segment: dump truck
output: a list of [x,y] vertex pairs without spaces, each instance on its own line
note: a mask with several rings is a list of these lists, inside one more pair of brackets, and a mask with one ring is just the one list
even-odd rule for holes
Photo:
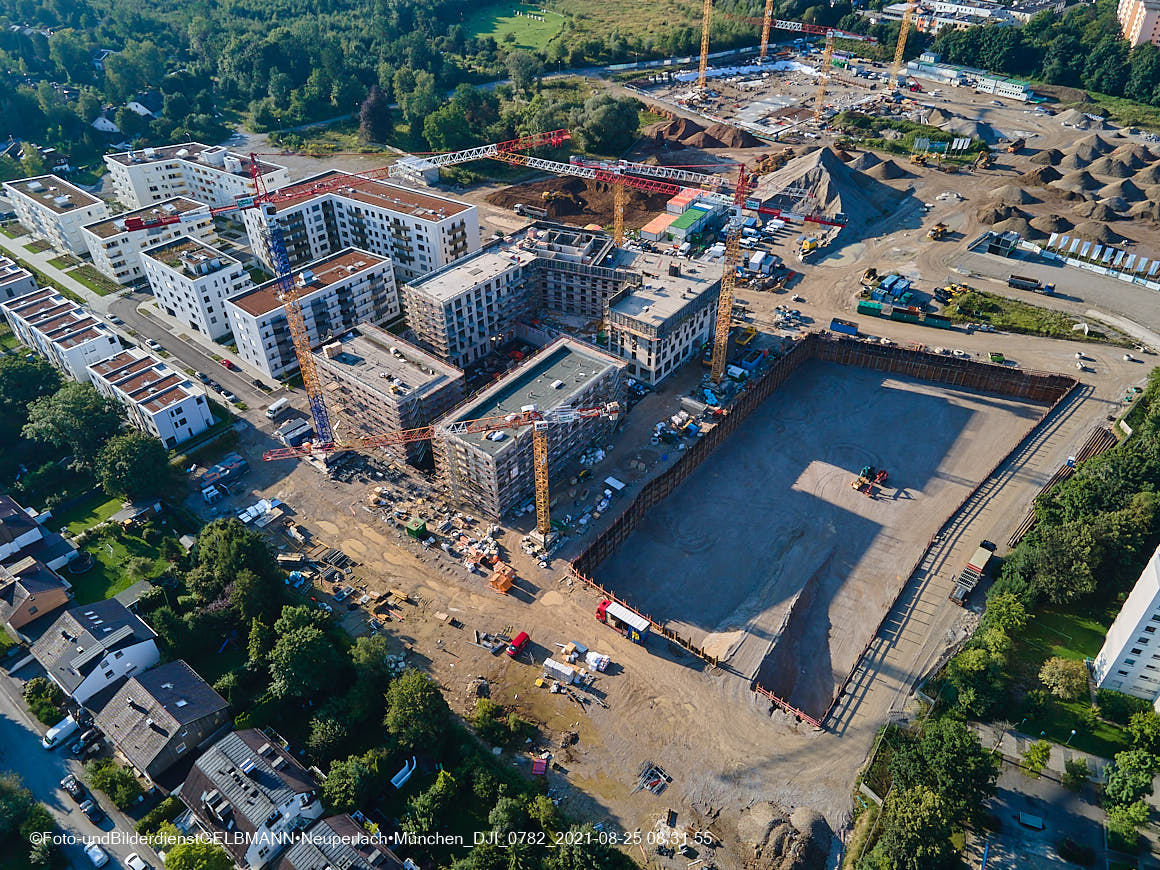
[[650,627],[649,621],[640,615],[618,603],[605,598],[599,603],[595,614],[597,619],[620,633],[635,643],[643,645]]
[[965,606],[966,597],[986,574],[993,555],[993,546],[987,542],[983,542],[976,550],[967,565],[956,579],[954,588],[948,598],[959,606]]
[[853,336],[858,336],[858,327],[856,323],[851,321],[835,317],[831,320],[830,329],[833,332]]
[[940,240],[946,237],[949,232],[949,227],[944,223],[941,222],[937,223],[929,230],[927,235],[930,240]]
[[1014,140],[1008,145],[1006,149],[1008,153],[1017,153],[1023,150],[1026,144],[1025,138],[1019,137]]
[[1014,275],[1010,275],[1007,282],[1009,287],[1042,293],[1046,295],[1054,295],[1056,286],[1052,283],[1042,283],[1038,279],[1022,276]]

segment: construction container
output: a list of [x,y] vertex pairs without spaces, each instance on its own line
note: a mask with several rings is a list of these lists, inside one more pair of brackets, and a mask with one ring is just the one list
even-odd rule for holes
[[867,301],[863,300],[858,302],[856,310],[858,314],[861,314],[878,317],[882,317],[882,305],[880,301]]
[[566,685],[572,684],[575,678],[575,669],[564,663],[558,662],[551,658],[544,660],[543,666],[544,672],[557,681]]
[[417,540],[421,540],[427,538],[427,528],[426,523],[423,519],[415,517],[407,521],[405,527],[407,535]]
[[853,336],[858,336],[858,326],[854,322],[835,317],[831,320],[830,329],[832,332]]
[[949,329],[953,328],[953,322],[948,318],[940,314],[926,313],[924,320],[925,324],[936,328]]
[[890,316],[892,320],[917,324],[921,323],[922,319],[920,315],[912,312],[908,309],[896,307],[892,309]]

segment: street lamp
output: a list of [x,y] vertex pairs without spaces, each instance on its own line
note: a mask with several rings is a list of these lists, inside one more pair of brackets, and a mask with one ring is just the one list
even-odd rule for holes
[[1066,742],[1065,741],[1065,746],[1070,745],[1070,740],[1074,737],[1076,733],[1076,729],[1071,729],[1070,734]]

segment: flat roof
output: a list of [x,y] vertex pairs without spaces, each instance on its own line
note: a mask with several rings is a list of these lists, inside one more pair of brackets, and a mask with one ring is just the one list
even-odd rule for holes
[[200,389],[194,392],[192,383],[183,375],[176,372],[162,360],[138,348],[133,348],[121,352],[112,357],[89,366],[90,370],[124,393],[137,405],[153,413],[200,394]]
[[[307,264],[294,275],[295,282],[303,288],[302,299],[307,298],[311,294],[386,262],[386,258],[355,248],[348,248],[338,253]],[[278,297],[277,292],[278,282],[274,279],[236,296],[230,297],[228,301],[250,315],[260,316],[283,306]]]
[[677,219],[678,215],[673,213],[664,212],[653,218],[641,228],[641,233],[660,233],[666,229]]
[[533,252],[511,248],[500,251],[491,250],[481,251],[455,261],[447,266],[411,282],[410,286],[417,289],[441,302],[453,299],[472,287],[493,279],[518,266],[527,266],[535,261],[537,255]]
[[240,261],[194,237],[181,237],[145,250],[141,253],[173,269],[180,269],[186,264],[200,262],[208,262],[218,258],[223,265],[236,264]]
[[[692,263],[684,260],[653,253],[638,253],[630,263],[623,263],[624,267],[631,268],[642,274],[642,286],[630,289],[626,296],[611,307],[613,311],[658,327],[686,307],[696,302],[702,295],[719,287],[720,269],[717,264]],[[674,265],[680,274],[670,275],[670,269]]]
[[[471,402],[461,406],[441,421],[443,425],[461,421],[500,416],[519,412],[522,407],[534,404],[542,412],[569,405],[575,395],[611,370],[624,366],[622,361],[567,337],[560,337],[503,378],[480,393]],[[515,441],[510,431],[507,437],[499,441],[490,441],[483,432],[459,436],[493,456]],[[552,385],[561,382],[559,389]]]
[[359,382],[372,391],[387,393],[393,384],[404,391],[400,397],[431,388],[462,377],[462,370],[443,362],[434,356],[400,339],[386,330],[372,324],[363,323],[336,339],[342,346],[342,352],[330,357],[323,349],[315,352],[315,356],[341,369],[343,374]]
[[[242,161],[241,169],[230,173],[239,176],[250,177],[251,160],[248,156],[229,151],[222,146],[211,146],[196,142],[188,142],[179,144],[149,148],[137,149],[105,156],[106,158],[128,166],[177,159],[181,159],[224,172],[229,171],[222,165],[215,165],[199,159],[202,154],[206,152],[223,157],[227,156]],[[259,160],[258,165],[262,175],[285,169],[284,166]]]
[[4,256],[0,256],[0,286],[10,283],[23,278],[31,276],[31,272],[18,265],[14,260]]
[[331,187],[322,192],[423,219],[437,221],[460,214],[475,207],[471,204],[432,194],[419,192],[412,189],[359,175],[332,170],[312,177],[283,190],[283,194],[301,189],[303,199],[316,195],[308,187],[325,181],[329,185],[342,178],[350,179],[350,185],[343,187]]
[[210,217],[207,205],[185,197],[173,197],[162,202],[136,210],[120,214],[115,217],[85,225],[84,229],[101,238],[108,238],[128,232],[124,223],[127,218],[139,218],[147,220],[190,212],[200,209],[206,209],[206,219]]
[[50,174],[7,182],[6,186],[58,214],[62,214],[77,208],[82,208],[103,203],[103,201],[54,175]]
[[707,210],[696,207],[690,207],[675,219],[670,225],[670,229],[688,229],[697,221],[702,219],[708,214]]

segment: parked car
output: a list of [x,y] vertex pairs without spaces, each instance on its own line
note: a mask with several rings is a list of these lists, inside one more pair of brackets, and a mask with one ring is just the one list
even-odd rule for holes
[[126,866],[132,870],[152,870],[151,866],[137,853],[130,853],[125,860]]
[[80,809],[88,819],[94,823],[98,823],[105,818],[105,814],[102,808],[91,797],[80,804]]
[[201,372],[196,372],[195,375],[199,381],[204,384],[208,384],[210,382],[210,378],[205,374]]
[[70,753],[75,756],[79,756],[92,742],[99,738],[99,732],[94,729],[87,729],[70,747]]
[[109,862],[109,855],[101,846],[95,843],[91,843],[84,848],[85,854],[90,860],[94,867],[100,868]]
[[506,650],[507,655],[514,658],[520,654],[530,641],[529,635],[526,632],[522,631],[516,635],[508,646]]
[[232,370],[238,370],[238,367],[231,361],[227,359],[220,360],[220,364],[227,369]]
[[74,775],[70,774],[60,781],[60,786],[73,800],[79,804],[87,800],[87,793],[85,789],[76,779]]
[[147,339],[146,344],[149,348],[155,351],[158,351],[162,349],[162,345],[157,341],[153,339]]
[[53,750],[64,744],[66,740],[78,730],[79,726],[75,718],[69,715],[48,730],[42,739],[42,746],[48,750]]
[[236,401],[237,396],[229,390],[224,388],[221,388],[220,392],[223,398],[230,402]]

